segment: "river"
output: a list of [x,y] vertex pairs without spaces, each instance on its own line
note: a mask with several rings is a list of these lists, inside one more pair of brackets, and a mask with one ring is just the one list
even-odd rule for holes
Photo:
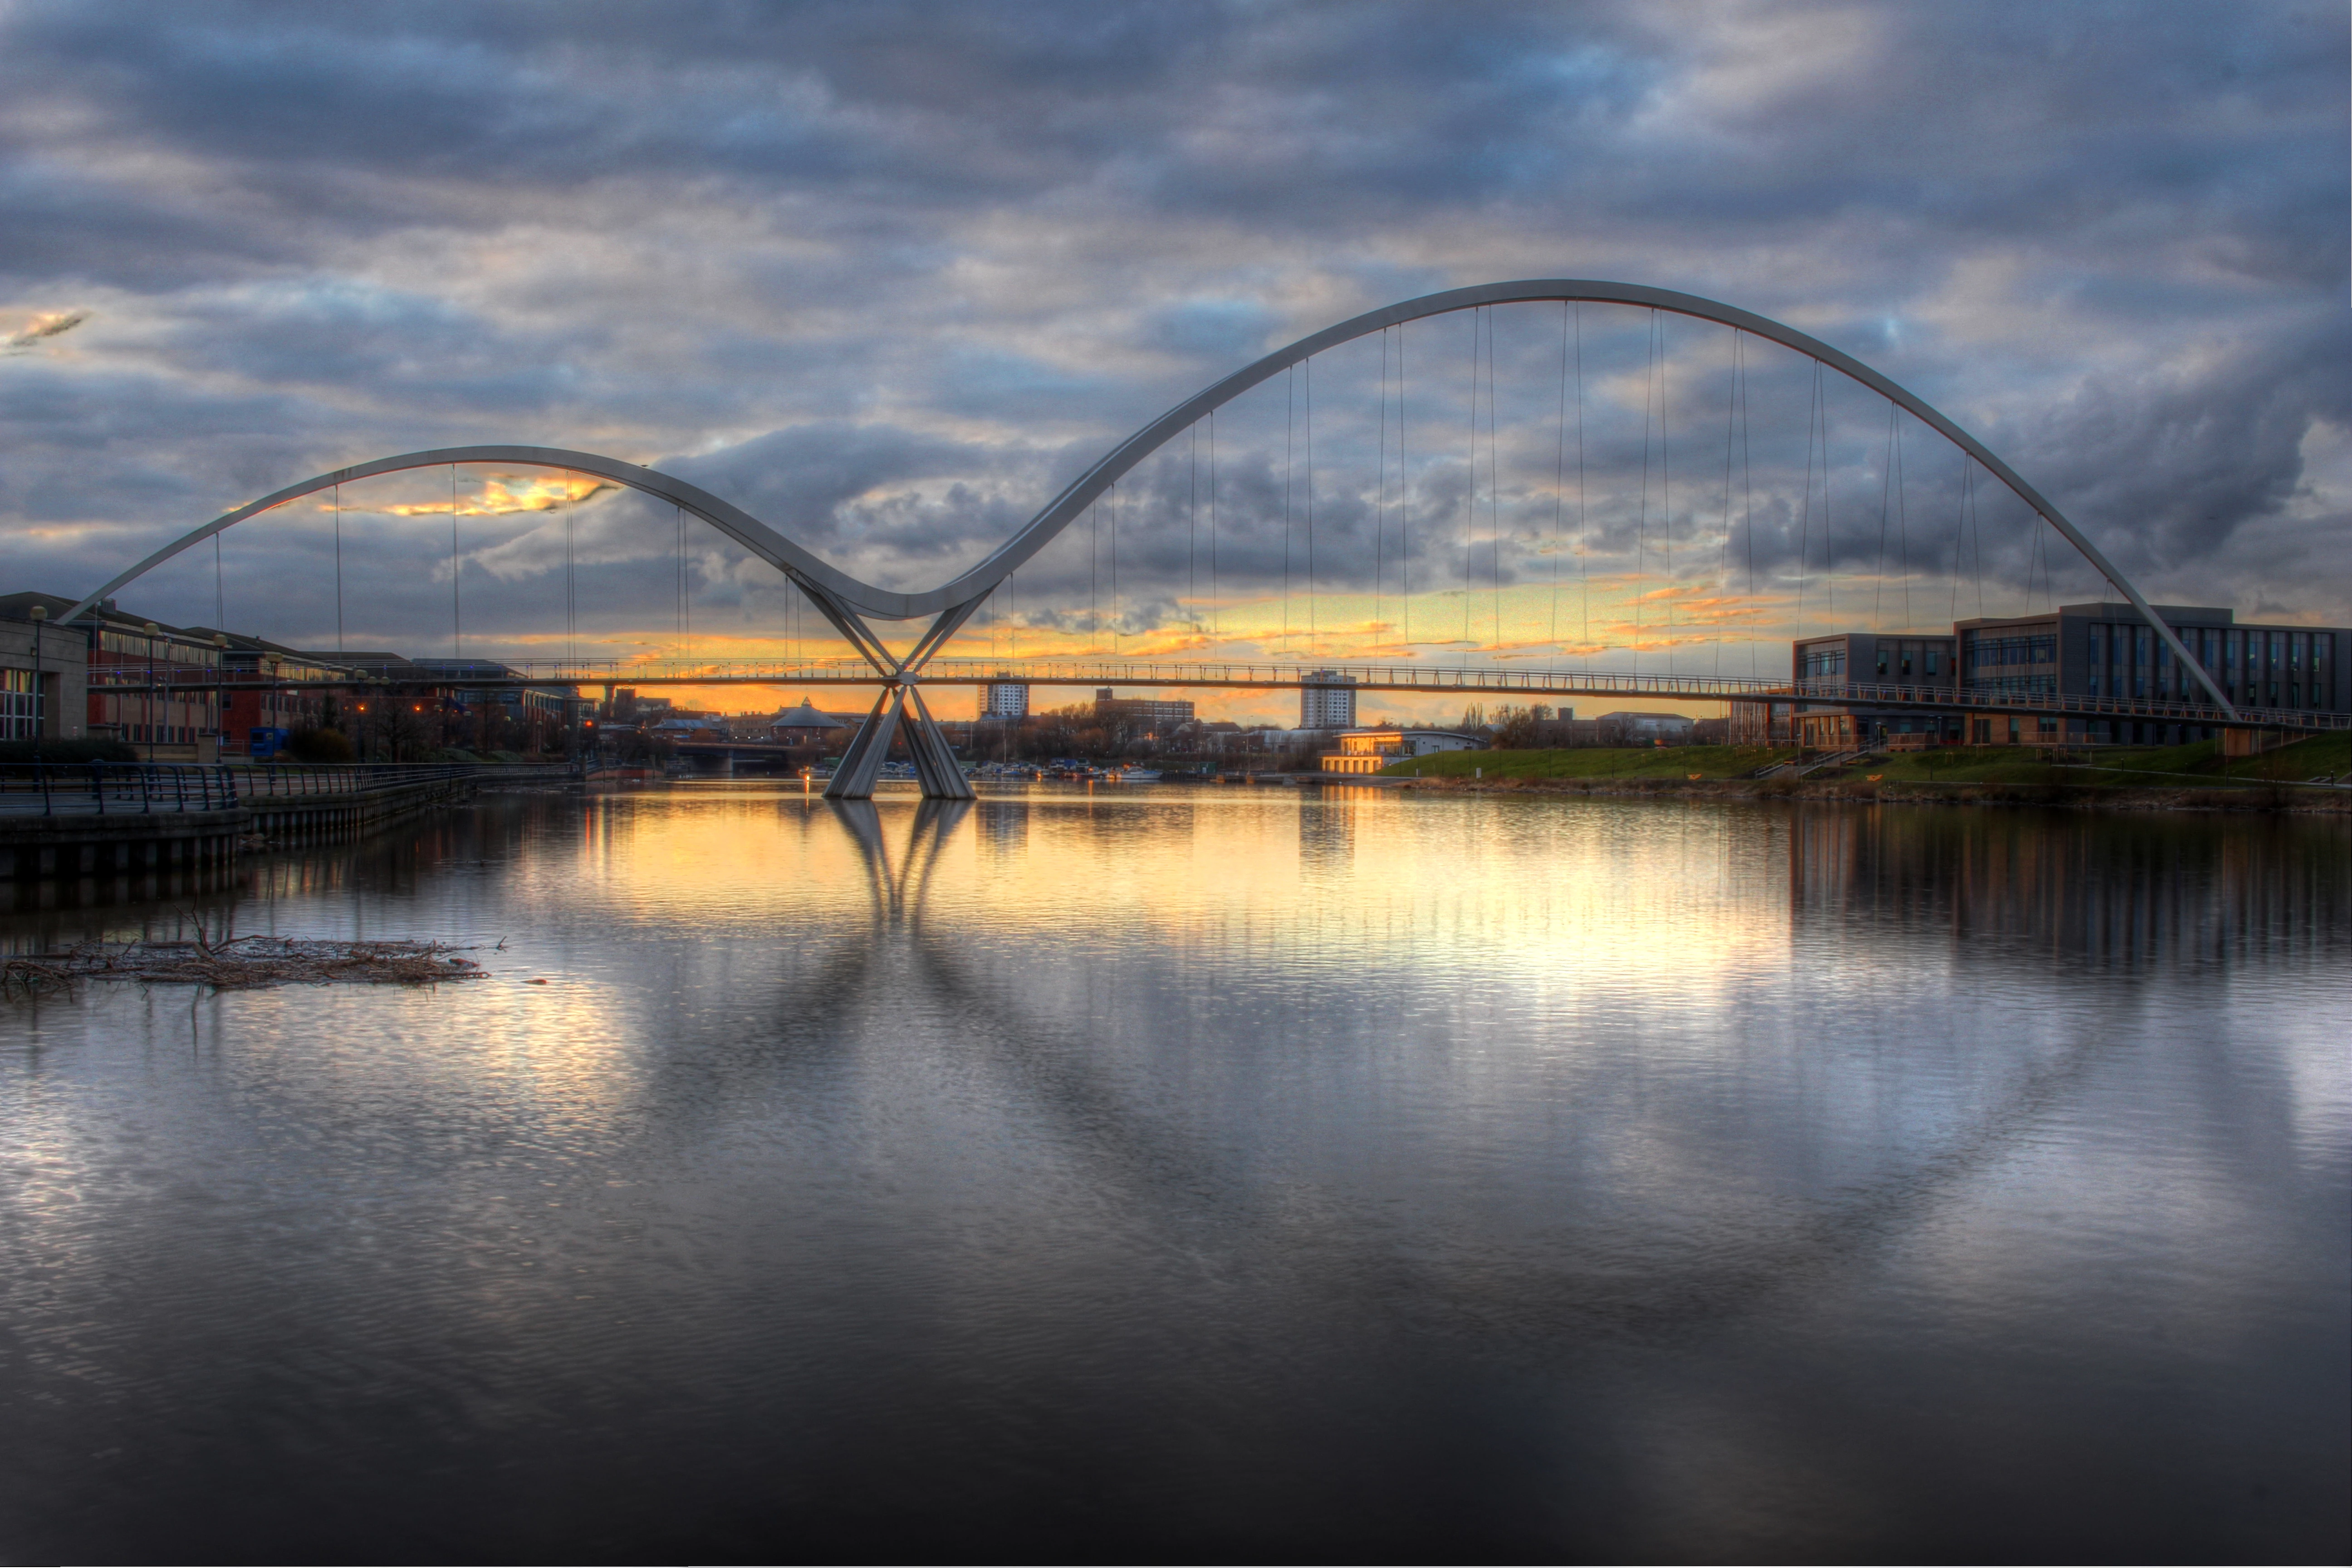
[[613,796],[502,796],[367,843],[256,857],[219,886],[0,916],[10,950],[190,930],[440,939],[473,946],[488,977],[428,990],[314,986],[217,994],[116,985],[0,1005],[0,1554],[8,1560],[893,1558],[2345,1559],[2352,1536],[2352,831],[2329,820],[1130,787],[999,794],[942,811],[898,795],[846,810],[749,780]]

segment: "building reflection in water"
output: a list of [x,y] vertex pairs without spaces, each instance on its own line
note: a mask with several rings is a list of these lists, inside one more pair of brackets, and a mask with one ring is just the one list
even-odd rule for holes
[[2033,952],[2119,973],[2199,965],[2262,967],[2344,954],[2352,940],[2352,826],[2338,821],[2255,816],[2217,821],[2206,814],[2109,816],[2009,808],[1797,808],[1792,816],[1790,864],[1792,933],[1854,941],[1940,934],[1969,963],[1999,965]]

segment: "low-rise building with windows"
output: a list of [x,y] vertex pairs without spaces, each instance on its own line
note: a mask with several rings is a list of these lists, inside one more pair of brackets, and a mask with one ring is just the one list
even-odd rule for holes
[[[1961,737],[1958,719],[1904,707],[1795,701],[1735,703],[1730,728],[1735,743],[1796,745],[1834,751],[1875,744],[1927,745],[1957,742]],[[1845,632],[1801,639],[1791,646],[1791,675],[1796,683],[1875,685],[1915,690],[1929,696],[1953,694],[1960,686],[1958,635]]]
[[68,626],[56,619],[76,603],[58,595],[24,592],[0,598],[0,616],[28,621],[33,606],[42,607],[47,616],[43,649],[55,650],[69,637],[81,639],[86,661],[81,731],[89,736],[118,740],[136,746],[144,759],[167,762],[213,762],[218,757],[224,652],[212,634],[163,626],[121,611],[113,600],[106,600]]
[[1097,721],[1128,729],[1141,736],[1151,737],[1171,732],[1178,726],[1194,720],[1194,703],[1188,700],[1115,697],[1112,689],[1098,689],[1092,710]]
[[1318,761],[1321,772],[1334,773],[1375,773],[1394,762],[1444,752],[1485,749],[1486,742],[1479,738],[1453,731],[1406,729],[1396,725],[1344,731],[1339,737],[1339,751],[1322,753]]
[[83,736],[87,709],[88,635],[80,629],[53,626],[47,604],[41,604],[42,616],[35,617],[32,604],[17,602],[40,597],[19,595],[0,601],[0,740],[72,739]]

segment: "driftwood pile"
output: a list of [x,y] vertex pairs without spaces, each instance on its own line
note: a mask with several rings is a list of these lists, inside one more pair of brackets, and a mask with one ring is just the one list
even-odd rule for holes
[[420,984],[482,977],[487,972],[452,948],[437,942],[301,940],[256,935],[214,942],[208,940],[84,943],[67,952],[14,955],[0,959],[0,994],[29,995],[52,987],[68,989],[77,980],[112,980],[205,985],[218,990],[266,987],[289,984]]

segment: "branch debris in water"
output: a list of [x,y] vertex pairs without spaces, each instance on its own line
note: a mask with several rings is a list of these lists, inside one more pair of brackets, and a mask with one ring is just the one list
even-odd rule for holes
[[483,977],[488,971],[439,942],[301,940],[256,935],[213,942],[202,941],[86,943],[67,952],[18,955],[0,960],[0,994],[30,995],[51,987],[69,989],[76,980],[115,980],[206,985],[217,990],[256,988],[291,984],[421,984]]

